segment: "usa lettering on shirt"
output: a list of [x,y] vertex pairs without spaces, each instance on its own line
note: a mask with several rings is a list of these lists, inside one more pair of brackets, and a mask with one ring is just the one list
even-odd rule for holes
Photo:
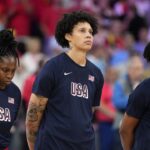
[[0,121],[11,122],[11,117],[9,108],[4,108],[0,107]]
[[89,95],[88,90],[88,86],[85,84],[81,85],[83,84],[79,83],[71,82],[71,95],[73,96],[82,97],[86,99],[88,99],[89,96],[87,95]]

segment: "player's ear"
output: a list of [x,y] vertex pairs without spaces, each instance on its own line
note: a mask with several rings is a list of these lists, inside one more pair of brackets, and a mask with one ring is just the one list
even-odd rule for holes
[[67,33],[65,35],[65,39],[70,42],[71,40],[71,34]]

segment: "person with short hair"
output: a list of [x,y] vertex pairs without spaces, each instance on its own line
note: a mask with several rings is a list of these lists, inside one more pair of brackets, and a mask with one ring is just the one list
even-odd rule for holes
[[17,117],[21,101],[21,94],[19,89],[12,81],[12,79],[13,77],[18,64],[19,64],[19,58],[17,52],[17,43],[13,35],[13,32],[10,30],[5,29],[0,31],[0,150],[2,150],[6,149],[9,145],[11,139],[11,135],[10,131]]
[[85,12],[81,11],[76,11],[64,15],[64,16],[58,23],[56,27],[55,37],[58,43],[63,47],[70,48],[67,52],[61,54],[53,58],[46,63],[38,75],[34,83],[32,93],[29,104],[27,113],[26,122],[27,139],[30,150],[95,150],[95,141],[94,130],[92,126],[92,118],[93,114],[92,111],[95,107],[99,105],[99,101],[104,81],[103,76],[100,70],[86,58],[86,54],[91,48],[93,44],[93,37],[97,32],[97,28],[98,24],[96,19],[91,15]]
[[[150,85],[150,79],[148,78],[141,82],[130,95],[129,98],[127,107],[123,118],[121,122],[120,129],[120,135],[122,143],[123,149],[124,150],[149,150],[150,148],[150,91],[149,93]],[[149,63],[150,61],[150,43],[148,43],[144,50],[144,57]]]

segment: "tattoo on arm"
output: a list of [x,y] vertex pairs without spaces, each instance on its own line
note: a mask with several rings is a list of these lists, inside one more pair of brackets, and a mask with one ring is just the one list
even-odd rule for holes
[[31,102],[30,107],[30,108],[27,114],[27,118],[30,123],[30,121],[33,122],[38,120],[37,107],[33,104]]
[[[34,145],[37,133],[40,123],[41,120],[47,103],[47,98],[42,97],[40,96],[34,95],[32,96],[31,97],[31,98],[28,108],[26,119],[26,126],[27,138],[29,146],[29,147],[33,147],[35,146],[31,146],[29,145]],[[34,148],[30,148],[31,150]]]

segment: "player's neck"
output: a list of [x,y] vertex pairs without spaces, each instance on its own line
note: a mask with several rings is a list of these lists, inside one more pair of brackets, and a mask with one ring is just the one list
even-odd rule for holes
[[68,56],[75,62],[79,65],[81,66],[85,66],[86,64],[86,52],[81,51],[69,50],[67,53]]

